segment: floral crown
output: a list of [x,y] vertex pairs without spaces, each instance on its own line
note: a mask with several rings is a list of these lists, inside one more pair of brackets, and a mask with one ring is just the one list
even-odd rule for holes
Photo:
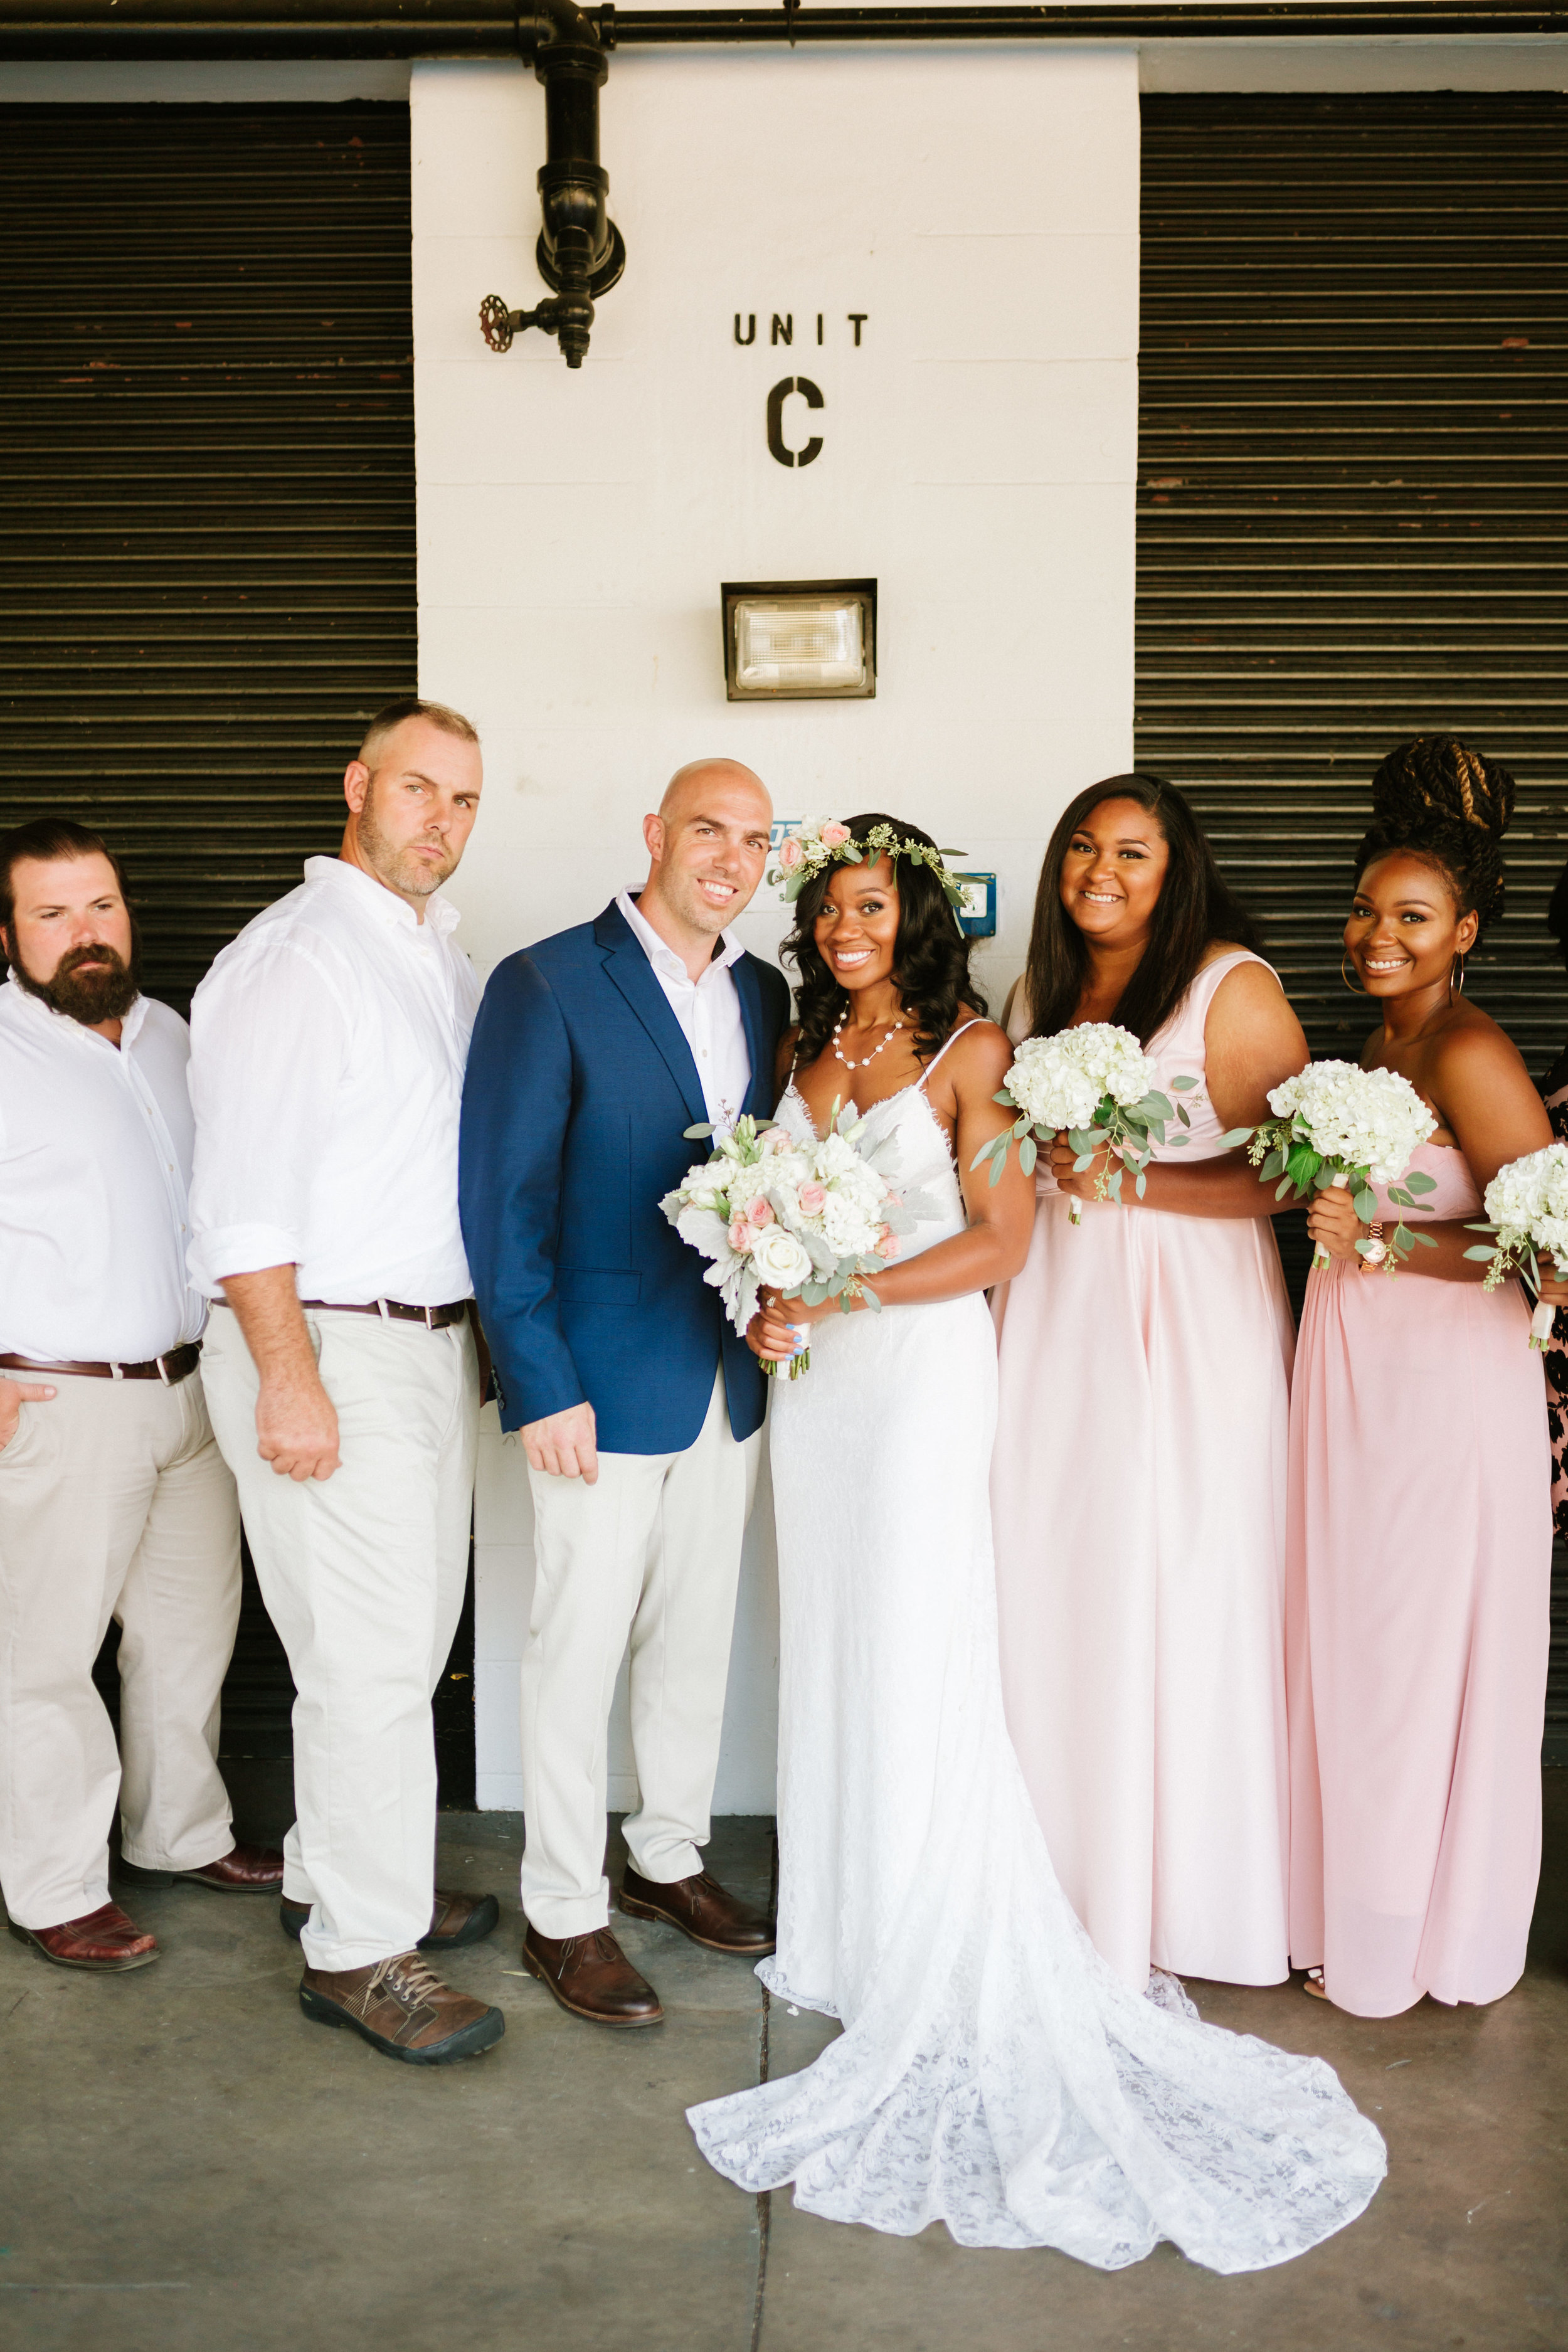
[[939,850],[913,838],[900,839],[891,825],[884,822],[872,826],[864,840],[857,840],[843,823],[824,818],[799,826],[785,835],[779,846],[777,866],[766,877],[771,885],[782,887],[785,903],[794,903],[805,886],[831,864],[875,863],[885,855],[896,868],[900,856],[931,870],[951,907],[958,913],[963,906],[963,893],[944,865],[944,857],[966,854],[956,850]]

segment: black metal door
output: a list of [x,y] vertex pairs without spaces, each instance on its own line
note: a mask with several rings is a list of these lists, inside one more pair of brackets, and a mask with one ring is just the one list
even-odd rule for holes
[[[1270,951],[1318,1055],[1356,1058],[1373,1023],[1340,980],[1341,935],[1372,772],[1382,753],[1418,731],[1452,730],[1505,762],[1521,781],[1520,805],[1508,838],[1508,915],[1471,960],[1470,986],[1542,1075],[1568,1037],[1568,985],[1542,915],[1568,845],[1568,100],[1556,94],[1155,98],[1143,100],[1141,430],[1138,499],[1137,758],[1190,793],[1238,890],[1264,923]],[[1547,1753],[1568,1763],[1568,1581],[1559,1570]],[[1286,1219],[1280,1244],[1299,1297],[1308,1251]]]
[[[254,913],[296,884],[304,856],[334,849],[342,824],[342,772],[368,715],[416,682],[416,630],[408,108],[360,103],[298,106],[0,107],[0,830],[47,812],[94,824],[127,856],[144,940],[147,988],[182,1010],[214,954]],[[286,1818],[291,1683],[247,1561],[241,1630],[224,1696],[224,1761],[243,1812],[268,1832]],[[437,1704],[443,1795],[472,1804],[471,1612]],[[113,1705],[112,1630],[99,1675]],[[256,1783],[268,1764],[284,1777],[276,1790]]]
[[128,858],[143,929],[149,990],[182,1009],[213,955],[258,909],[297,883],[303,856],[335,846],[342,814],[341,774],[364,718],[416,679],[408,109],[406,105],[11,106],[0,120],[0,829],[50,811],[96,825]]

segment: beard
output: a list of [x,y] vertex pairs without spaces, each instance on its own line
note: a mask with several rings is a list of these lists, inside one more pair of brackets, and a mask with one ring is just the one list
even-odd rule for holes
[[374,808],[374,782],[357,818],[356,833],[359,848],[381,879],[402,895],[421,898],[430,896],[455,869],[456,862],[443,845],[441,866],[434,866],[414,855],[414,845],[396,845],[380,826]]
[[17,983],[58,1012],[89,1027],[126,1015],[140,992],[141,950],[139,935],[132,921],[131,956],[128,963],[108,943],[89,943],[65,954],[47,983],[27,971],[13,944],[8,958]]

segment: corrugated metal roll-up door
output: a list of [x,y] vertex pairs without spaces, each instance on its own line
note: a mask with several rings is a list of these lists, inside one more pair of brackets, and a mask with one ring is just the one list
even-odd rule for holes
[[96,825],[128,858],[138,901],[149,990],[182,1008],[214,953],[254,912],[296,883],[304,856],[333,847],[342,824],[341,773],[366,715],[415,683],[416,668],[408,110],[405,105],[47,105],[0,109],[0,828],[50,811]]
[[[213,955],[258,910],[297,883],[304,856],[335,848],[342,823],[342,772],[367,715],[416,680],[408,110],[405,105],[10,106],[0,117],[0,829],[49,812],[96,826],[127,859],[143,935],[146,987],[182,1010]],[[240,1633],[224,1697],[225,1759],[287,1758],[291,1685],[247,1564]],[[117,1691],[110,1637],[99,1675],[111,1706]],[[471,1723],[455,1776],[472,1784]]]
[[[1152,98],[1143,100],[1141,436],[1138,504],[1137,758],[1190,793],[1229,875],[1257,915],[1317,1055],[1355,1058],[1373,1021],[1341,982],[1341,936],[1373,769],[1393,745],[1421,731],[1454,731],[1514,770],[1521,790],[1507,851],[1509,911],[1472,959],[1468,985],[1542,1075],[1568,1040],[1568,985],[1542,910],[1568,847],[1568,102],[1553,94]],[[1550,1746],[1568,1762],[1568,1667],[1560,1594]],[[1306,1244],[1284,1221],[1280,1243],[1299,1295]]]

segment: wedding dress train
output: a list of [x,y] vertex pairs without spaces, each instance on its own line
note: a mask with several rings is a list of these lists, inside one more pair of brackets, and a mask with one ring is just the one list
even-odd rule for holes
[[[1107,2270],[1138,2261],[1163,2238],[1218,2272],[1283,2263],[1342,2227],[1366,2206],[1386,2169],[1383,2142],[1324,2063],[1204,2024],[1172,1986],[1164,2003],[1132,1991],[1098,1955],[1060,1891],[1004,1723],[987,1489],[996,1396],[995,1349],[984,1299],[831,1318],[813,1329],[811,1370],[774,1394],[772,1442],[781,1587],[780,1907],[778,1954],[757,1971],[776,1996],[842,2019],[845,2030],[808,2069],[689,2110],[699,2145],[713,2167],[753,2193],[791,2181],[803,2210],[906,2235],[939,2219],[965,2245],[1055,2247]],[[873,1130],[897,1129],[902,1183],[942,1202],[942,1220],[921,1223],[906,1255],[958,1233],[965,1218],[952,1160],[921,1082],[870,1110]],[[805,1140],[810,1114],[792,1086],[779,1117]],[[1108,1522],[1116,1509],[1113,1458],[1082,1466],[1103,1482]]]

